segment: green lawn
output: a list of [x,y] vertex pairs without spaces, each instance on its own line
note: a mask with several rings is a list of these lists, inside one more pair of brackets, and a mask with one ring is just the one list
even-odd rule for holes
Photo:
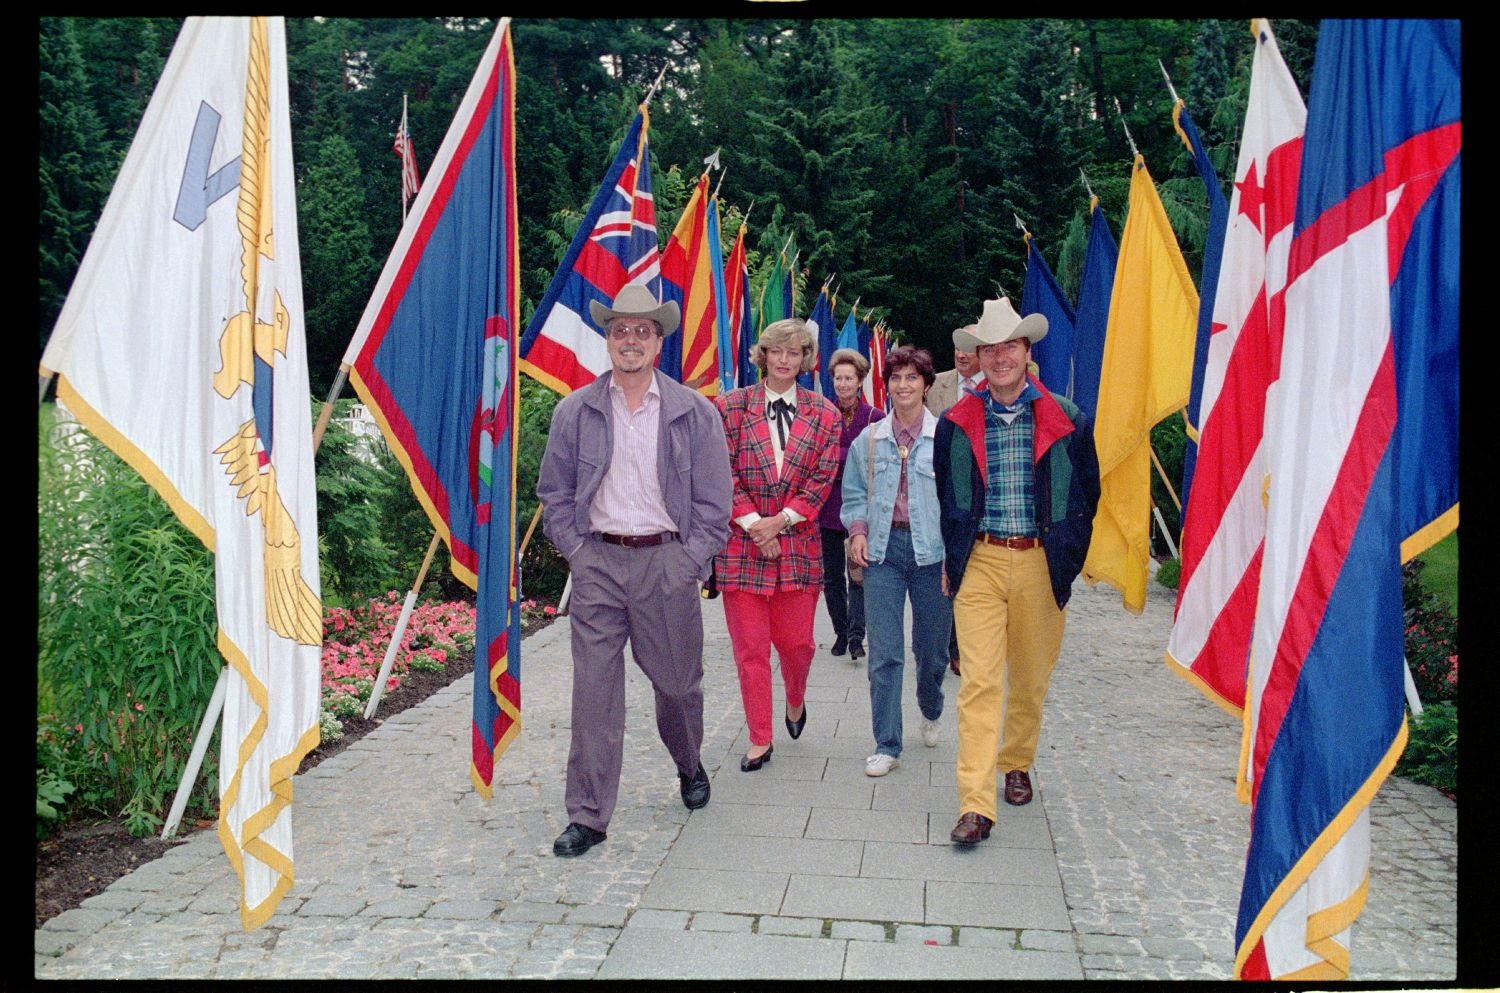
[[1458,534],[1456,530],[1417,558],[1425,563],[1419,579],[1425,589],[1443,598],[1448,605],[1451,613],[1457,616],[1458,598]]

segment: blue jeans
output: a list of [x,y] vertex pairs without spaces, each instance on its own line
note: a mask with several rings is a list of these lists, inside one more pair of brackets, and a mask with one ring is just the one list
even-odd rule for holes
[[869,675],[872,711],[872,728],[878,752],[899,757],[902,750],[901,686],[906,652],[904,630],[906,599],[910,596],[913,618],[912,647],[916,662],[916,691],[919,708],[925,719],[936,720],[943,711],[942,683],[948,664],[948,644],[952,623],[952,603],[941,591],[942,560],[923,567],[915,564],[911,533],[903,528],[891,531],[884,561],[870,564],[865,571]]

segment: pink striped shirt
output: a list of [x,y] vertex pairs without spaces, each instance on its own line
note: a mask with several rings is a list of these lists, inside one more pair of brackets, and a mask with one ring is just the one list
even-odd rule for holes
[[637,411],[629,411],[622,387],[612,382],[609,387],[612,415],[612,450],[611,461],[590,508],[590,529],[596,532],[624,535],[644,535],[678,531],[666,510],[657,468],[661,395],[654,375]]

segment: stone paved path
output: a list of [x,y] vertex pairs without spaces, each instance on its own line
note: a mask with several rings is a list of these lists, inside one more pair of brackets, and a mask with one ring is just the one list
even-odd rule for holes
[[[741,774],[737,760],[748,745],[720,601],[706,602],[706,764],[714,787],[710,806],[690,814],[679,802],[675,771],[655,736],[648,683],[633,667],[628,682],[627,758],[618,809],[606,842],[580,859],[556,859],[549,846],[567,822],[562,800],[571,682],[566,619],[525,640],[525,731],[499,764],[493,801],[474,795],[466,767],[470,698],[467,678],[402,714],[295,781],[296,884],[267,925],[247,934],[238,923],[235,877],[212,832],[199,833],[34,933],[36,978],[384,978],[637,977],[1221,979],[1229,977],[1248,814],[1233,796],[1239,725],[1166,669],[1161,657],[1172,615],[1172,594],[1153,583],[1143,616],[1127,616],[1113,591],[1079,584],[1048,702],[1030,807],[1004,807],[989,842],[966,851],[947,844],[955,810],[953,701],[959,679],[949,675],[941,745],[924,749],[910,679],[904,688],[907,740],[900,767],[881,780],[863,776],[863,759],[872,749],[865,669],[826,652],[832,634],[821,608],[806,732],[794,743],[778,724],[774,760],[757,774]],[[1432,789],[1392,778],[1372,805],[1373,854],[1368,907],[1355,928],[1352,980],[1451,981],[1458,965],[1456,805]]]

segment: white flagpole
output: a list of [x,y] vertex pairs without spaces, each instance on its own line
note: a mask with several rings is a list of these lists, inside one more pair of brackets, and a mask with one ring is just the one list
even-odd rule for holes
[[363,716],[367,720],[372,719],[381,698],[403,636],[428,569],[441,539],[440,533],[435,531],[414,584],[405,599],[402,610],[387,648],[379,674],[375,682]]
[[196,779],[211,736],[222,711],[227,690],[227,667],[221,667],[214,690],[197,734],[161,835],[162,840],[166,840],[173,835],[182,817],[192,786]]

